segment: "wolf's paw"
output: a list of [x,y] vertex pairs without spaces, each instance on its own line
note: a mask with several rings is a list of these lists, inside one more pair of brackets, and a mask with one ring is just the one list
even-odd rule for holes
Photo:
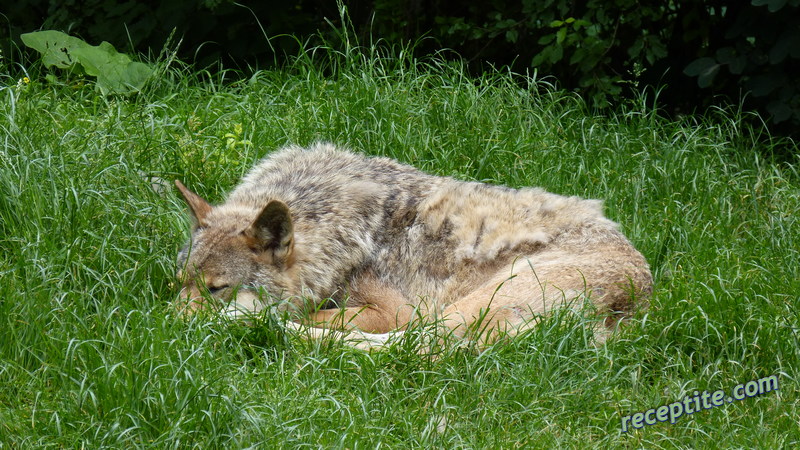
[[316,327],[312,327],[295,322],[287,321],[285,325],[287,329],[297,332],[309,339],[331,339],[340,341],[346,345],[355,348],[366,351],[383,349],[403,336],[404,331],[397,331],[377,334],[364,332],[356,329],[344,330],[340,330]]

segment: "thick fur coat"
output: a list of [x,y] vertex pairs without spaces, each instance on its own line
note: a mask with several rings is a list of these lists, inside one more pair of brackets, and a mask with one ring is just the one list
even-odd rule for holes
[[[417,313],[434,317],[460,336],[477,320],[487,321],[490,336],[499,331],[516,332],[538,314],[577,298],[589,299],[610,325],[632,309],[634,299],[647,296],[653,283],[647,261],[618,230],[618,225],[603,216],[601,201],[555,195],[538,188],[515,189],[430,175],[388,158],[370,158],[324,143],[307,148],[288,147],[269,155],[253,168],[222,204],[214,207],[176,181],[196,220],[191,241],[179,254],[179,275],[183,283],[181,298],[191,310],[207,306],[209,296],[231,302],[228,307],[259,311],[268,302],[283,299],[303,313],[303,322],[322,327],[353,327],[368,333],[384,333],[404,327]],[[271,299],[264,299],[259,290],[269,292]]]

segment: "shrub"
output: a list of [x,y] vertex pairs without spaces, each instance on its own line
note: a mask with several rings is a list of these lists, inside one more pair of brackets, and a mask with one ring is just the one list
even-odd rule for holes
[[[653,0],[496,0],[489,2],[378,0],[348,3],[347,7],[351,29],[365,44],[378,37],[390,43],[414,41],[418,56],[453,48],[453,57],[466,59],[472,72],[481,72],[488,66],[506,65],[519,72],[537,71],[539,76],[552,75],[563,88],[580,91],[596,109],[617,104],[651,86],[662,92],[658,103],[669,113],[695,112],[723,101],[761,112],[776,130],[791,134],[800,124],[800,66],[800,0],[691,0],[664,2]],[[221,58],[228,67],[270,66],[297,52],[301,43],[321,34],[327,42],[335,44],[341,24],[339,7],[331,1],[313,0],[290,2],[266,1],[235,3],[231,0],[201,0],[181,2],[90,0],[85,1],[25,0],[9,6],[7,30],[15,37],[42,26],[67,31],[92,42],[105,40],[117,47],[141,51],[160,50],[174,29],[182,42],[180,55],[203,66]]]

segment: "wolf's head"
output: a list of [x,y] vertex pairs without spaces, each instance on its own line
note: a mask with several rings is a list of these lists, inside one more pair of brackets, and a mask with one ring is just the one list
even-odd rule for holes
[[224,205],[214,207],[176,180],[176,185],[189,207],[194,220],[191,241],[179,252],[177,277],[182,284],[180,298],[187,313],[206,307],[205,299],[209,296],[222,301],[233,300],[251,310],[258,310],[258,288],[262,287],[271,295],[280,298],[286,298],[296,294],[299,290],[295,259],[293,222],[286,204],[277,200],[271,201],[260,210],[247,207]]

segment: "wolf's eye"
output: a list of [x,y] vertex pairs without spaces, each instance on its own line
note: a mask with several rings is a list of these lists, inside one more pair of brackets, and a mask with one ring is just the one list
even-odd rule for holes
[[218,285],[214,286],[208,286],[207,288],[210,294],[215,295],[221,292],[229,287],[228,285]]

